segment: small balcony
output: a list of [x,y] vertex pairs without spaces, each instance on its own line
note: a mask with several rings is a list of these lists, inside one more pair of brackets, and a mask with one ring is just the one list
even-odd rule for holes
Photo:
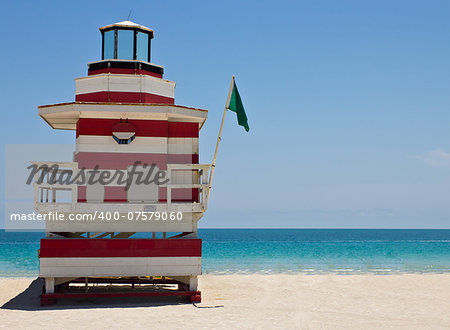
[[[196,231],[197,223],[207,208],[209,189],[209,175],[211,168],[211,164],[167,164],[167,169],[159,171],[160,181],[143,182],[133,179],[137,175],[130,170],[98,170],[96,174],[99,178],[103,172],[108,172],[109,176],[122,174],[122,184],[126,181],[127,188],[116,181],[104,185],[100,182],[89,182],[92,170],[78,169],[78,162],[32,162],[34,174],[34,202],[35,210],[42,214],[59,213],[67,218],[60,221],[46,220],[47,231],[137,231],[161,231],[165,232],[174,231]],[[74,217],[85,216],[87,220],[68,219],[69,214]],[[157,214],[158,219],[148,220],[149,216]],[[137,221],[142,219],[144,215],[146,221]]]

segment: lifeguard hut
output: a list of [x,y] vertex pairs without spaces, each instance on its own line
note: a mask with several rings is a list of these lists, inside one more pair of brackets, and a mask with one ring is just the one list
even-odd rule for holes
[[[199,132],[207,118],[207,110],[176,105],[174,96],[175,82],[163,79],[164,68],[151,62],[150,53],[154,30],[130,21],[125,21],[100,28],[102,39],[102,59],[88,64],[88,76],[75,79],[75,102],[38,106],[39,116],[54,129],[76,130],[76,145],[73,162],[33,162],[37,169],[35,176],[35,209],[42,214],[58,213],[61,217],[46,220],[46,237],[40,241],[40,277],[45,278],[45,288],[41,298],[43,304],[53,303],[58,298],[145,296],[165,295],[188,296],[194,303],[201,300],[196,278],[201,274],[201,239],[197,238],[197,223],[207,209],[208,179],[211,165],[199,164]],[[101,290],[102,284],[129,284],[134,290]],[[174,291],[161,285],[178,285]],[[73,180],[61,180],[61,176],[70,176]],[[79,286],[84,284],[84,289],[80,291]]]

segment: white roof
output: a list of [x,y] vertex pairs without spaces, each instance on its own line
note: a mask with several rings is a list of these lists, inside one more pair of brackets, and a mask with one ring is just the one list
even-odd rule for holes
[[167,104],[125,103],[86,102],[68,102],[57,104],[47,105],[38,107],[39,114],[52,128],[57,129],[75,130],[77,122],[79,118],[94,118],[117,119],[124,118],[150,120],[166,120],[171,121],[194,122],[200,123],[200,129],[206,121],[208,112],[207,110],[176,105]]
[[100,26],[100,30],[101,30],[113,27],[123,27],[136,28],[147,31],[152,32],[153,32],[153,30],[149,28],[139,24],[127,20],[127,21],[118,22],[116,23],[101,27]]

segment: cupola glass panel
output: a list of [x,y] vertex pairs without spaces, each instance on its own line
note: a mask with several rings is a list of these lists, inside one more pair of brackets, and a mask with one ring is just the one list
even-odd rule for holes
[[149,55],[149,38],[147,33],[139,32],[137,32],[137,36],[136,40],[137,44],[136,51],[136,58],[137,60],[148,61]]
[[115,39],[115,30],[111,30],[104,33],[104,54],[103,59],[114,59]]
[[150,62],[150,41],[153,36],[153,31],[148,32],[138,28],[128,28],[112,27],[102,31],[103,41],[103,46],[102,59],[113,59],[136,60]]
[[132,30],[118,30],[117,51],[117,58],[120,59],[128,59],[132,60],[134,59],[133,55],[134,49],[134,31]]

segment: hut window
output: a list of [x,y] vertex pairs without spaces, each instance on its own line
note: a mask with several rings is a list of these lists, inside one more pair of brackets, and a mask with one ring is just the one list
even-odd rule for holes
[[134,133],[128,133],[118,132],[114,132],[113,135],[113,139],[119,144],[130,144],[135,138],[135,137]]

